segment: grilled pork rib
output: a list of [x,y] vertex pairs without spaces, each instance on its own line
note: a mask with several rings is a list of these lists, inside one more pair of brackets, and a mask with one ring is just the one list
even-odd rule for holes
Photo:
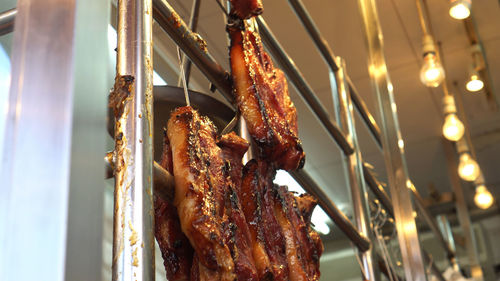
[[197,255],[200,265],[200,280],[202,271],[201,265],[208,270],[217,271],[220,275],[220,280],[235,280],[234,265],[228,246],[223,242],[223,235],[222,222],[226,220],[224,213],[224,190],[228,180],[225,176],[223,170],[224,163],[221,157],[221,150],[216,144],[216,128],[208,118],[202,117],[190,107],[186,106],[173,111],[167,126],[167,133],[172,153],[173,172],[175,184],[174,204],[178,212],[182,230],[189,240]]
[[241,185],[242,169],[242,159],[249,146],[248,142],[238,136],[233,132],[224,135],[219,139],[218,144],[222,151],[222,156],[224,160],[225,170],[230,180],[225,191],[225,209],[227,220],[223,223],[225,241],[229,248],[235,264],[235,272],[239,280],[259,280],[252,253],[250,246],[251,242],[250,232],[242,208],[238,194]]
[[193,250],[188,240],[181,230],[176,208],[169,202],[163,198],[155,195],[154,201],[155,217],[155,236],[162,254],[167,277],[168,280],[175,281],[185,281],[190,280],[190,273],[193,254]]
[[308,230],[309,235],[314,245],[314,249],[316,252],[317,257],[313,255],[312,258],[317,263],[313,266],[318,267],[314,270],[316,271],[319,278],[319,258],[322,254],[324,249],[321,239],[318,233],[312,229],[311,224],[311,219],[312,213],[318,202],[312,195],[308,194],[302,194],[298,197],[294,196],[296,203],[297,208]]
[[274,186],[274,190],[276,199],[274,207],[275,215],[280,226],[284,237],[286,250],[286,258],[289,270],[289,280],[294,281],[307,281],[308,277],[305,271],[304,258],[296,231],[295,226],[292,222],[290,214],[292,213],[286,201],[286,188],[278,186]]
[[279,225],[274,214],[274,199],[272,186],[272,182],[275,172],[267,163],[261,161],[251,160],[244,166],[240,197],[244,213],[251,233],[252,251],[259,275],[260,280],[288,280],[288,269],[285,254],[285,242]]
[[296,109],[289,96],[286,78],[281,70],[274,67],[270,57],[264,50],[258,33],[247,21],[237,20],[228,25],[228,31],[231,38],[230,57],[232,74],[234,85],[235,101],[247,124],[249,131],[260,150],[260,158],[274,162],[276,169],[294,170],[303,166],[305,156],[298,135],[298,129]]
[[[190,274],[193,255],[193,250],[187,238],[184,234],[181,229],[177,210],[172,203],[173,197],[173,193],[168,187],[162,186],[155,186],[154,202],[155,220],[155,237],[158,243],[164,261],[164,265],[166,272],[167,279],[174,281],[185,281],[190,280]],[[165,132],[164,144],[162,153],[162,157],[160,165],[172,174],[172,157],[169,142]]]
[[[309,280],[319,280],[320,275],[319,268],[319,258],[322,252],[322,245],[320,240],[318,245],[316,241],[310,236],[316,234],[310,227],[310,214],[308,217],[304,217],[299,209],[298,198],[309,198],[310,195],[304,195],[301,197],[294,196],[293,193],[287,191],[286,186],[275,186],[277,190],[277,194],[282,210],[286,216],[286,220],[290,223],[291,227],[294,231],[296,242],[296,250],[300,258],[299,259],[301,267],[307,275]],[[310,205],[311,214],[315,205]],[[299,275],[297,280],[300,280],[301,276]],[[298,269],[296,272],[302,273]]]

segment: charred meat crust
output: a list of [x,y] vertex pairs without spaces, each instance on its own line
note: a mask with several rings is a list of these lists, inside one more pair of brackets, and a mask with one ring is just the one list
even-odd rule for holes
[[234,264],[227,246],[223,241],[222,224],[224,217],[224,192],[226,180],[222,170],[223,162],[220,156],[220,149],[216,144],[216,128],[208,118],[199,116],[198,112],[188,106],[179,108],[172,112],[167,128],[167,132],[172,151],[173,167],[173,173],[176,186],[174,204],[177,208],[181,224],[182,231],[186,234],[198,257],[201,266],[221,272],[221,280],[234,280]]
[[282,71],[274,66],[269,56],[264,50],[259,35],[246,21],[237,20],[230,23],[227,29],[231,38],[230,57],[231,67],[234,86],[235,101],[247,124],[249,131],[260,150],[260,158],[272,161],[277,169],[294,170],[303,166],[305,156],[298,135],[297,115],[296,110],[289,96],[286,79]]
[[252,251],[252,255],[254,259],[258,275],[261,280],[272,280],[273,274],[270,260],[266,250],[266,246],[264,240],[262,212],[262,192],[259,187],[258,161],[254,160],[250,160],[243,168],[242,182],[239,196],[244,214],[248,225],[250,236],[250,243]]
[[158,243],[163,258],[168,280],[177,281],[190,280],[190,274],[193,251],[186,236],[182,233],[176,208],[169,202],[163,199],[159,196],[155,196],[154,200],[155,220],[155,237]]
[[301,265],[310,280],[319,280],[320,275],[319,268],[319,250],[310,235],[311,229],[310,224],[305,221],[299,209],[297,201],[297,197],[293,195],[293,193],[289,192],[285,186],[276,186],[278,200],[282,207],[282,209],[291,225],[295,235],[297,250],[299,254]]

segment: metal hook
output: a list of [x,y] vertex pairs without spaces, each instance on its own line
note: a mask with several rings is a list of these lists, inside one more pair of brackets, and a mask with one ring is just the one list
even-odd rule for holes
[[222,131],[221,134],[223,135],[228,133],[232,131],[238,123],[238,122],[240,118],[240,113],[241,112],[237,111],[235,116],[232,119],[226,126]]

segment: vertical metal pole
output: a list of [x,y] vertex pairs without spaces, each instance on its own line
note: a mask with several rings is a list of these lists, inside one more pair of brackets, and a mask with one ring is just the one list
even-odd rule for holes
[[18,0],[12,52],[11,86],[9,96],[5,131],[2,151],[0,178],[0,280],[64,280],[67,228],[72,122],[73,114],[74,48],[76,0]]
[[[449,221],[446,216],[447,215],[439,215],[436,217],[437,223],[442,234],[447,243],[455,253],[456,249],[452,230]],[[458,271],[459,267],[455,257],[451,257],[450,260],[451,264],[454,269]]]
[[396,105],[394,100],[393,89],[387,70],[383,48],[383,38],[378,16],[375,0],[358,0],[359,9],[363,22],[369,56],[369,71],[375,93],[376,91],[382,125],[382,133],[384,154],[391,196],[393,202],[396,227],[407,281],[418,281],[427,279],[425,268],[423,263],[420,243],[413,214],[414,210],[409,190],[410,184],[403,148],[403,143],[397,117]]
[[[102,159],[106,151],[106,141],[109,137],[106,128],[106,96],[112,84],[111,64],[109,47],[106,43],[108,38],[108,25],[110,21],[110,11],[111,7],[108,2],[100,0],[84,0],[77,3],[74,69],[74,75],[79,78],[74,80],[74,90],[72,140],[70,180],[70,191],[68,200],[67,238],[66,247],[65,280],[77,281],[102,280],[103,254],[103,246],[104,190],[103,171],[104,167]],[[107,258],[111,252],[105,252]]]
[[465,241],[465,246],[468,256],[470,266],[471,276],[477,281],[483,280],[483,273],[478,258],[474,234],[472,229],[469,210],[468,211],[467,203],[461,182],[457,172],[458,168],[458,160],[455,153],[455,149],[453,143],[443,138],[442,140],[447,162],[447,166],[448,176],[455,195],[457,213],[460,224],[462,228]]
[[152,81],[153,72],[152,57],[152,0],[118,0],[118,17],[117,80],[127,75],[132,79],[128,94],[122,100],[123,108],[121,116],[117,116],[115,127],[115,189],[112,280],[154,280],[154,247],[153,224],[152,175],[153,158],[152,136],[153,132],[152,95],[153,86]]
[[[345,79],[345,63],[341,58],[337,58],[337,64],[339,68],[336,72],[329,71],[332,91],[335,111],[337,117],[337,121],[351,145],[354,149],[354,153],[344,156],[345,164],[348,173],[350,190],[353,203],[354,217],[358,231],[366,237],[373,238],[373,234],[370,219],[368,201],[368,195],[365,183],[363,171],[363,163],[357,138],[353,112],[353,106],[350,95],[346,87],[347,83]],[[380,280],[378,266],[374,266],[373,246],[368,250],[361,253],[361,258],[364,270],[363,270],[366,280]],[[377,276],[375,276],[375,270],[377,270]],[[374,241],[374,239],[369,240]]]

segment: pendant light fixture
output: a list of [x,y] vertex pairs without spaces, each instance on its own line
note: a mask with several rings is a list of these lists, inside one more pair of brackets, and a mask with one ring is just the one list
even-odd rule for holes
[[492,205],[494,201],[493,195],[491,193],[484,184],[479,184],[476,188],[475,192],[474,201],[477,207],[478,207],[482,209],[487,209],[492,206]]
[[422,83],[428,87],[438,87],[445,78],[445,73],[443,68],[437,56],[436,49],[432,36],[426,34],[423,38],[423,46],[422,50],[424,62],[421,69],[420,74],[420,78]]
[[472,62],[469,79],[466,84],[466,89],[470,92],[478,92],[484,88],[484,82],[479,72],[485,68],[484,62],[482,58],[482,54],[481,47],[477,44],[471,45],[471,50]]
[[463,180],[470,181],[474,181],[478,177],[480,173],[480,169],[478,164],[477,163],[468,152],[465,152],[460,155],[460,160],[458,170],[459,175]]
[[460,20],[467,18],[470,16],[471,4],[471,0],[451,0],[450,3],[450,8],[449,13],[452,18]]
[[466,84],[466,89],[470,92],[477,92],[483,89],[484,87],[484,83],[480,77],[479,73],[475,70],[472,70],[471,73],[469,80]]
[[477,207],[481,209],[487,209],[493,205],[494,201],[495,201],[493,196],[484,183],[485,181],[483,175],[481,174],[475,182],[475,187],[476,185],[475,192],[474,201]]
[[455,142],[459,140],[463,137],[465,129],[463,123],[459,119],[456,114],[456,108],[453,96],[449,95],[446,95],[443,100],[444,106],[445,121],[442,130],[443,134],[445,138],[451,141],[455,141]]
[[[428,87],[438,87],[445,78],[445,73],[443,68],[440,62],[439,57],[434,41],[432,34],[432,30],[430,22],[426,22],[424,14],[424,10],[422,8],[422,0],[416,0],[416,4],[420,23],[423,35],[422,53],[424,61],[420,71],[420,79],[422,83]],[[428,19],[428,12],[427,17]],[[427,6],[426,9],[427,12]]]
[[457,149],[459,156],[458,174],[463,180],[472,182],[477,180],[481,174],[480,168],[478,164],[471,155],[466,140],[463,138],[457,142]]

